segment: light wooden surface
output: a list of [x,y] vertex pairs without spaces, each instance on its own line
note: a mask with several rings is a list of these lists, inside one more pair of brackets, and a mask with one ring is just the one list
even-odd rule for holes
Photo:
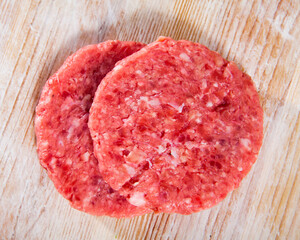
[[[300,193],[299,167],[300,151],[299,131],[300,123],[300,62],[299,58],[300,40],[300,1],[276,0],[196,1],[148,0],[72,1],[0,0],[0,178],[0,239],[180,239],[300,239],[299,197]],[[234,61],[252,77],[258,89],[265,114],[264,131],[264,142],[258,159],[250,173],[243,181],[240,187],[229,195],[223,202],[211,209],[187,216],[172,214],[151,214],[131,219],[119,220],[106,217],[95,217],[77,211],[69,207],[68,202],[57,193],[47,175],[40,165],[37,157],[34,129],[34,111],[41,89],[48,77],[56,71],[68,55],[85,45],[111,39],[142,41],[148,43],[155,40],[160,35],[199,42],[221,53],[223,57]]]

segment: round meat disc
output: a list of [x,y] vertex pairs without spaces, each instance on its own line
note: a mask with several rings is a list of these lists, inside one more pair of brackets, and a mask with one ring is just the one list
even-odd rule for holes
[[71,206],[79,210],[95,215],[106,215],[116,217],[130,217],[143,214],[150,211],[142,207],[137,207],[129,204],[127,200],[109,186],[103,179],[98,168],[98,163],[93,153],[93,143],[89,132],[88,125],[89,110],[93,100],[94,94],[98,85],[104,76],[113,68],[116,62],[141,49],[145,44],[133,42],[109,41],[94,45],[87,46],[79,50],[67,59],[63,65],[47,82],[42,92],[40,100],[36,109],[35,128],[37,139],[38,153],[41,165],[48,171],[48,174],[57,189],[64,197],[70,201]]
[[90,113],[89,126],[94,143],[94,152],[99,161],[99,169],[104,179],[124,196],[135,206],[145,207],[161,212],[188,214],[210,207],[224,199],[228,193],[237,187],[248,172],[255,161],[262,143],[263,133],[263,112],[259,102],[259,97],[251,78],[240,70],[233,62],[226,61],[218,54],[199,44],[186,41],[177,41],[167,38],[160,39],[118,63],[99,85]]

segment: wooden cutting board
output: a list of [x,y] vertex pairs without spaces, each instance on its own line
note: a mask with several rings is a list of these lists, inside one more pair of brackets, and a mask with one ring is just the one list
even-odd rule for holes
[[[299,58],[300,32],[300,0],[240,0],[232,1],[212,0],[185,0],[181,1],[163,0],[109,0],[105,1],[23,0],[0,0],[0,171],[0,239],[189,239],[300,239],[299,197],[300,193],[299,167],[300,151],[299,133],[300,129],[299,111],[300,107],[300,62]],[[223,57],[234,61],[253,78],[258,90],[264,111],[264,142],[256,164],[238,189],[229,194],[225,200],[211,209],[187,216],[172,214],[151,214],[131,219],[119,220],[107,217],[94,217],[70,208],[68,202],[59,195],[47,175],[40,165],[37,157],[34,124],[35,107],[38,101],[41,90],[48,77],[56,71],[68,55],[85,45],[112,39],[142,41],[148,43],[157,39],[159,35],[169,36],[175,39],[185,39],[201,43],[221,53]]]

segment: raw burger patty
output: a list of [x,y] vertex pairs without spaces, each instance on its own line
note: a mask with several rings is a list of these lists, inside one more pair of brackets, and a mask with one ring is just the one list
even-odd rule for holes
[[70,201],[72,207],[85,212],[96,215],[107,215],[115,217],[129,217],[146,213],[147,211],[143,208],[134,206],[128,203],[126,199],[113,190],[103,179],[98,169],[98,163],[93,154],[93,145],[87,124],[89,115],[89,110],[96,90],[98,85],[102,79],[114,66],[116,62],[128,56],[142,48],[144,44],[132,42],[108,41],[95,45],[91,45],[81,49],[67,59],[63,66],[48,80],[42,92],[41,98],[36,110],[35,127],[37,139],[38,152],[41,164],[47,171],[55,186],[62,195]]
[[259,102],[258,94],[250,77],[238,69],[234,63],[226,61],[218,54],[199,44],[186,41],[177,41],[167,38],[160,39],[118,63],[115,67],[104,79],[98,88],[90,112],[89,126],[94,143],[94,152],[99,161],[99,169],[104,179],[124,196],[134,205],[148,207],[159,212],[172,212],[187,214],[212,206],[224,199],[229,192],[237,187],[248,172],[255,161],[262,143],[263,131],[263,112]]

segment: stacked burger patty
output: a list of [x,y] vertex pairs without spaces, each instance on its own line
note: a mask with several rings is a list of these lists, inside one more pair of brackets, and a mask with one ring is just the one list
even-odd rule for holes
[[250,170],[257,157],[263,139],[263,112],[259,102],[258,94],[250,77],[238,69],[234,63],[226,61],[217,53],[200,44],[183,40],[177,41],[163,37],[148,45],[134,42],[110,41],[84,47],[68,58],[63,65],[46,83],[36,110],[35,126],[39,158],[58,191],[77,209],[95,215],[106,215],[119,218],[136,216],[151,212],[159,212],[189,214],[212,206],[224,199],[229,192],[238,187],[241,181]]

